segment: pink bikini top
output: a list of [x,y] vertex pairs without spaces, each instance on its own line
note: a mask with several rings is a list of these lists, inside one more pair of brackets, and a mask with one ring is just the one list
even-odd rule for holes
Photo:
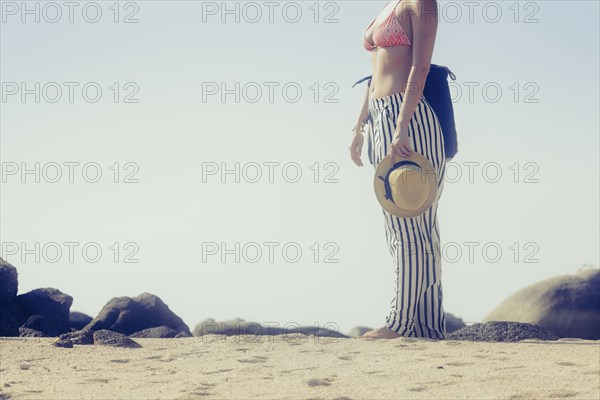
[[366,38],[366,33],[377,19],[377,17],[373,20],[366,30],[363,36],[363,44],[366,50],[372,51],[377,47],[394,47],[403,45],[410,46],[412,45],[406,33],[397,18],[395,12],[396,7],[393,7],[392,11],[388,16],[374,31],[372,36],[373,38],[373,44],[369,43]]

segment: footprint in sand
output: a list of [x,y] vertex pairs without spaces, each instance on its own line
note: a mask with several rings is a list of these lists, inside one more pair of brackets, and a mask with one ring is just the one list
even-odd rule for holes
[[[193,390],[189,392],[189,395],[196,396],[203,396],[201,397],[208,396],[212,396],[213,394],[207,390],[202,388],[200,389]],[[182,400],[185,399],[189,399],[189,397],[185,396],[187,397],[183,397]]]
[[[394,347],[399,348],[405,348],[408,350],[422,350],[426,348],[424,347],[412,344],[396,343],[395,342]],[[394,340],[399,342],[401,340],[397,339],[394,339]],[[402,342],[407,342],[404,340],[402,340]]]
[[266,357],[258,356],[254,356],[251,358],[243,359],[239,359],[236,361],[243,363],[264,363],[269,359]]
[[189,351],[187,352],[178,353],[178,357],[181,358],[188,356],[201,355],[199,354],[209,353],[209,351],[204,351],[197,350],[193,351]]
[[453,366],[465,366],[472,365],[475,363],[469,362],[453,361],[455,362],[449,362],[445,363],[446,365]]
[[233,369],[217,369],[219,370],[211,371],[206,371],[202,372],[205,374],[209,374],[223,373],[233,371]]
[[324,386],[331,386],[331,382],[334,381],[330,378],[324,378],[322,379],[311,379],[307,381],[306,380],[307,385],[311,387]]
[[548,398],[560,398],[573,397],[578,395],[578,392],[561,390],[562,391],[555,391],[548,395]]
[[579,365],[571,362],[565,361],[558,361],[557,364],[563,366],[577,366]]
[[509,396],[508,399],[511,400],[527,400],[532,398],[536,396],[531,392],[519,392],[521,393],[516,393]]
[[501,370],[512,369],[516,369],[525,368],[525,366],[524,365],[521,365],[517,366],[511,366],[495,368],[494,370]]
[[310,370],[314,370],[316,368],[314,367],[311,367],[307,368],[303,368],[288,370],[283,370],[279,372],[281,373],[292,373],[298,371]]
[[386,372],[383,370],[377,370],[375,371],[370,371],[364,372],[367,374],[373,374]]
[[110,381],[108,379],[100,378],[89,378],[86,383],[109,383]]

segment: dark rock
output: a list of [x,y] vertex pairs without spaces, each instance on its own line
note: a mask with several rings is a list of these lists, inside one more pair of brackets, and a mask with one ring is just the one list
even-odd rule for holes
[[515,321],[535,324],[550,330],[560,337],[568,337],[595,340],[600,339],[600,269],[584,270],[577,274],[560,276],[539,282],[518,291],[506,299],[489,314],[483,321]]
[[89,345],[94,344],[93,332],[87,329],[82,330],[73,332],[66,333],[59,336],[59,340],[70,340],[73,344],[82,345]]
[[453,315],[449,313],[445,313],[446,327],[446,334],[448,334],[463,328],[466,326],[462,319],[458,318]]
[[350,337],[351,337],[355,338],[360,336],[367,332],[371,331],[373,328],[361,326],[359,326],[354,328],[348,333],[349,338]]
[[90,323],[93,319],[92,317],[80,312],[72,311],[70,313],[69,320],[69,324],[70,328],[76,330],[80,330]]
[[18,312],[17,307],[11,304],[12,305],[0,305],[0,337],[14,337],[19,336],[19,325],[17,316]]
[[22,337],[49,337],[45,333],[37,330],[28,328],[20,327],[19,330],[19,336]]
[[532,324],[516,322],[498,321],[492,321],[485,323],[479,323],[468,326],[446,335],[446,340],[488,341],[491,342],[515,342],[526,339],[555,340],[559,339],[554,333],[544,328]]
[[29,317],[25,323],[21,325],[21,328],[29,329],[39,331],[50,337],[57,336],[59,335],[59,333],[54,325],[52,325],[45,317],[36,314]]
[[174,330],[179,334],[183,336],[191,336],[188,326],[184,323],[182,319],[172,312],[169,308],[161,299],[154,295],[148,293],[144,293],[134,298],[124,297],[113,298],[105,305],[96,318],[89,323],[86,328],[94,331],[104,329],[129,335],[150,328],[166,326]]
[[[72,297],[52,288],[43,288],[34,290],[25,294],[17,296],[15,302],[23,316],[27,320],[32,316],[37,315],[44,317],[52,328],[50,332],[43,332],[53,336],[70,331],[69,324],[69,310],[73,301]],[[26,324],[26,321],[21,322]]]
[[141,331],[133,333],[128,337],[135,338],[175,338],[178,334],[178,332],[174,330],[167,326],[159,326],[161,327],[149,328],[145,329]]
[[103,330],[94,331],[93,336],[95,345],[100,345],[117,347],[136,348],[141,348],[142,346],[128,337],[120,333],[108,330]]
[[12,304],[15,300],[18,289],[18,276],[16,268],[0,258],[0,306],[5,305]]
[[165,303],[157,296],[148,293],[144,293],[134,298],[135,301],[139,303],[148,314],[148,315],[153,317],[154,321],[150,326],[143,328],[147,328],[161,326],[167,326],[175,330],[180,334],[190,337],[192,336],[189,328],[180,317],[173,313]]
[[73,348],[73,343],[69,340],[61,339],[59,339],[53,343],[53,346],[57,347],[68,348]]
[[209,334],[215,334],[231,336],[238,335],[268,335],[299,334],[320,337],[324,337],[347,338],[347,336],[336,331],[328,329],[311,326],[279,327],[281,326],[264,326],[256,322],[246,322],[245,320],[237,318],[232,320],[217,322],[213,319],[208,319],[198,324],[194,330],[194,336],[201,336]]

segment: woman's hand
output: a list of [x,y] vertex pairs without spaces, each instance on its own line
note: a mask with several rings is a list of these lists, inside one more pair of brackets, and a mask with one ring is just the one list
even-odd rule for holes
[[391,146],[390,152],[392,165],[396,163],[396,160],[403,157],[406,158],[410,157],[413,151],[410,138],[409,137],[408,126],[396,130],[394,136]]
[[361,160],[362,149],[364,141],[364,135],[357,129],[355,129],[353,135],[351,144],[349,148],[351,153],[351,160],[358,166],[362,168],[363,164]]

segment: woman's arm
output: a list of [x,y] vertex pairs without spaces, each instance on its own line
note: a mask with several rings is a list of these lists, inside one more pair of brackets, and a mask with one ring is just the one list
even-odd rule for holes
[[359,113],[358,119],[355,124],[353,128],[353,132],[357,132],[355,131],[361,132],[363,124],[367,122],[366,121],[368,116],[368,102],[369,96],[370,80],[368,80],[367,85],[367,87],[364,96],[363,101],[360,112]]
[[413,37],[412,46],[412,65],[409,75],[404,98],[400,110],[391,150],[392,162],[395,161],[396,156],[410,157],[412,150],[408,134],[409,123],[420,101],[430,67],[434,46],[437,29],[437,22],[438,16],[436,0],[414,0],[404,4],[404,6],[408,5],[412,28]]
[[363,166],[362,159],[361,161],[362,147],[364,142],[363,127],[367,119],[368,115],[368,103],[370,87],[370,81],[369,79],[367,86],[362,106],[357,120],[352,130],[353,135],[352,140],[350,147],[351,157],[354,163],[359,166]]

